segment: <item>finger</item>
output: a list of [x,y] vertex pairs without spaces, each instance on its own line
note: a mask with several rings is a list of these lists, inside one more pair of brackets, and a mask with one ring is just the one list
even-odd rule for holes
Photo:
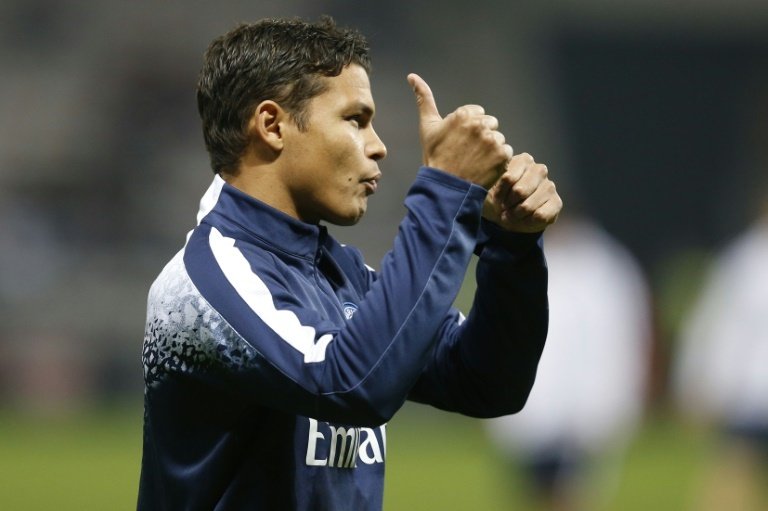
[[491,190],[491,199],[500,209],[504,209],[505,205],[508,201],[508,197],[513,183],[506,179],[505,180],[503,175],[497,182]]
[[557,219],[562,210],[563,204],[561,197],[557,194],[551,198],[534,213],[533,217],[552,225]]
[[505,150],[509,156],[509,161],[504,172],[497,183],[493,197],[494,201],[506,209],[510,209],[520,201],[517,200],[511,203],[510,194],[514,185],[519,181],[525,171],[526,165],[523,155],[513,155],[513,148],[505,143]]
[[511,190],[509,200],[514,204],[520,203],[524,201],[534,193],[547,179],[548,171],[546,166],[542,164],[533,164],[525,167],[521,176],[514,183]]
[[529,165],[536,163],[528,153],[522,153],[513,156],[507,164],[506,170],[504,178],[513,184],[520,180]]
[[482,125],[486,128],[492,130],[497,130],[499,126],[499,122],[497,118],[493,116],[489,115],[485,115],[481,120]]
[[414,92],[419,113],[421,123],[440,121],[442,118],[437,108],[433,94],[428,84],[417,74],[412,73],[407,76],[408,81]]
[[501,132],[495,131],[491,131],[492,136],[494,137],[495,143],[502,147],[504,154],[504,163],[501,165],[499,174],[506,172],[505,166],[506,168],[507,163],[512,157],[514,153],[512,146],[506,143],[505,136]]
[[514,151],[512,146],[508,144],[504,144],[504,151],[506,156],[506,160],[508,161],[512,159],[514,155]]
[[525,225],[529,232],[541,231],[548,225],[552,224],[557,220],[562,208],[562,201],[558,195],[550,197],[547,201],[529,215],[521,218],[513,219],[514,215],[512,211],[505,211],[501,213],[502,221],[513,222],[519,225]]
[[455,114],[462,116],[475,118],[478,117],[484,117],[480,120],[481,124],[485,122],[485,110],[482,106],[474,104],[467,104],[469,105],[464,105],[456,109]]
[[511,212],[514,217],[522,219],[535,214],[556,195],[552,181],[547,181],[539,187],[528,197],[523,201],[515,206],[511,211]]

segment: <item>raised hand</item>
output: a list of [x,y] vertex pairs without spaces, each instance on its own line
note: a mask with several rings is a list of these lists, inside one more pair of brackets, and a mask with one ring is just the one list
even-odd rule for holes
[[432,91],[426,82],[416,74],[409,74],[407,78],[415,93],[419,116],[419,128],[424,164],[447,172],[487,188],[491,187],[497,180],[503,171],[506,163],[513,155],[512,147],[505,143],[505,136],[498,131],[498,120],[494,117],[486,114],[480,105],[466,105],[459,108],[444,118],[439,113]]
[[506,171],[490,190],[485,202],[483,212],[484,217],[509,231],[530,233],[542,231],[556,220],[563,206],[562,200],[558,194],[554,183],[549,179],[547,166],[536,162],[530,154],[523,153],[513,157],[507,165]]

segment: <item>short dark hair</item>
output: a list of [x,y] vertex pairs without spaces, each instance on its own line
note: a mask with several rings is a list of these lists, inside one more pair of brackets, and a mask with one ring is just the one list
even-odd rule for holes
[[367,40],[357,30],[338,27],[330,16],[324,16],[313,24],[297,18],[285,19],[264,19],[252,24],[242,24],[212,42],[206,51],[197,86],[197,103],[202,122],[205,142],[214,172],[235,170],[248,142],[246,128],[256,106],[264,100],[273,100],[286,110],[302,131],[307,128],[306,109],[309,100],[326,90],[326,83],[320,78],[338,76],[349,64],[358,64],[370,73],[371,67]]

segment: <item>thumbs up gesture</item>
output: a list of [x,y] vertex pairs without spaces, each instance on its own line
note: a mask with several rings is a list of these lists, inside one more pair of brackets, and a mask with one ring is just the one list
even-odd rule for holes
[[498,120],[494,117],[486,114],[480,105],[465,105],[443,118],[438,111],[432,91],[426,82],[416,74],[410,74],[407,78],[415,94],[419,115],[419,128],[424,164],[447,172],[489,189],[504,171],[506,164],[513,156],[512,147],[505,143],[505,136],[498,131]]

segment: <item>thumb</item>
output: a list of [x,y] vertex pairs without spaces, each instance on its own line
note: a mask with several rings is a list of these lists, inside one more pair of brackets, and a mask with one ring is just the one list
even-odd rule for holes
[[417,74],[411,73],[407,77],[408,82],[414,91],[415,96],[420,118],[420,124],[440,121],[442,119],[437,108],[433,94],[428,84]]

